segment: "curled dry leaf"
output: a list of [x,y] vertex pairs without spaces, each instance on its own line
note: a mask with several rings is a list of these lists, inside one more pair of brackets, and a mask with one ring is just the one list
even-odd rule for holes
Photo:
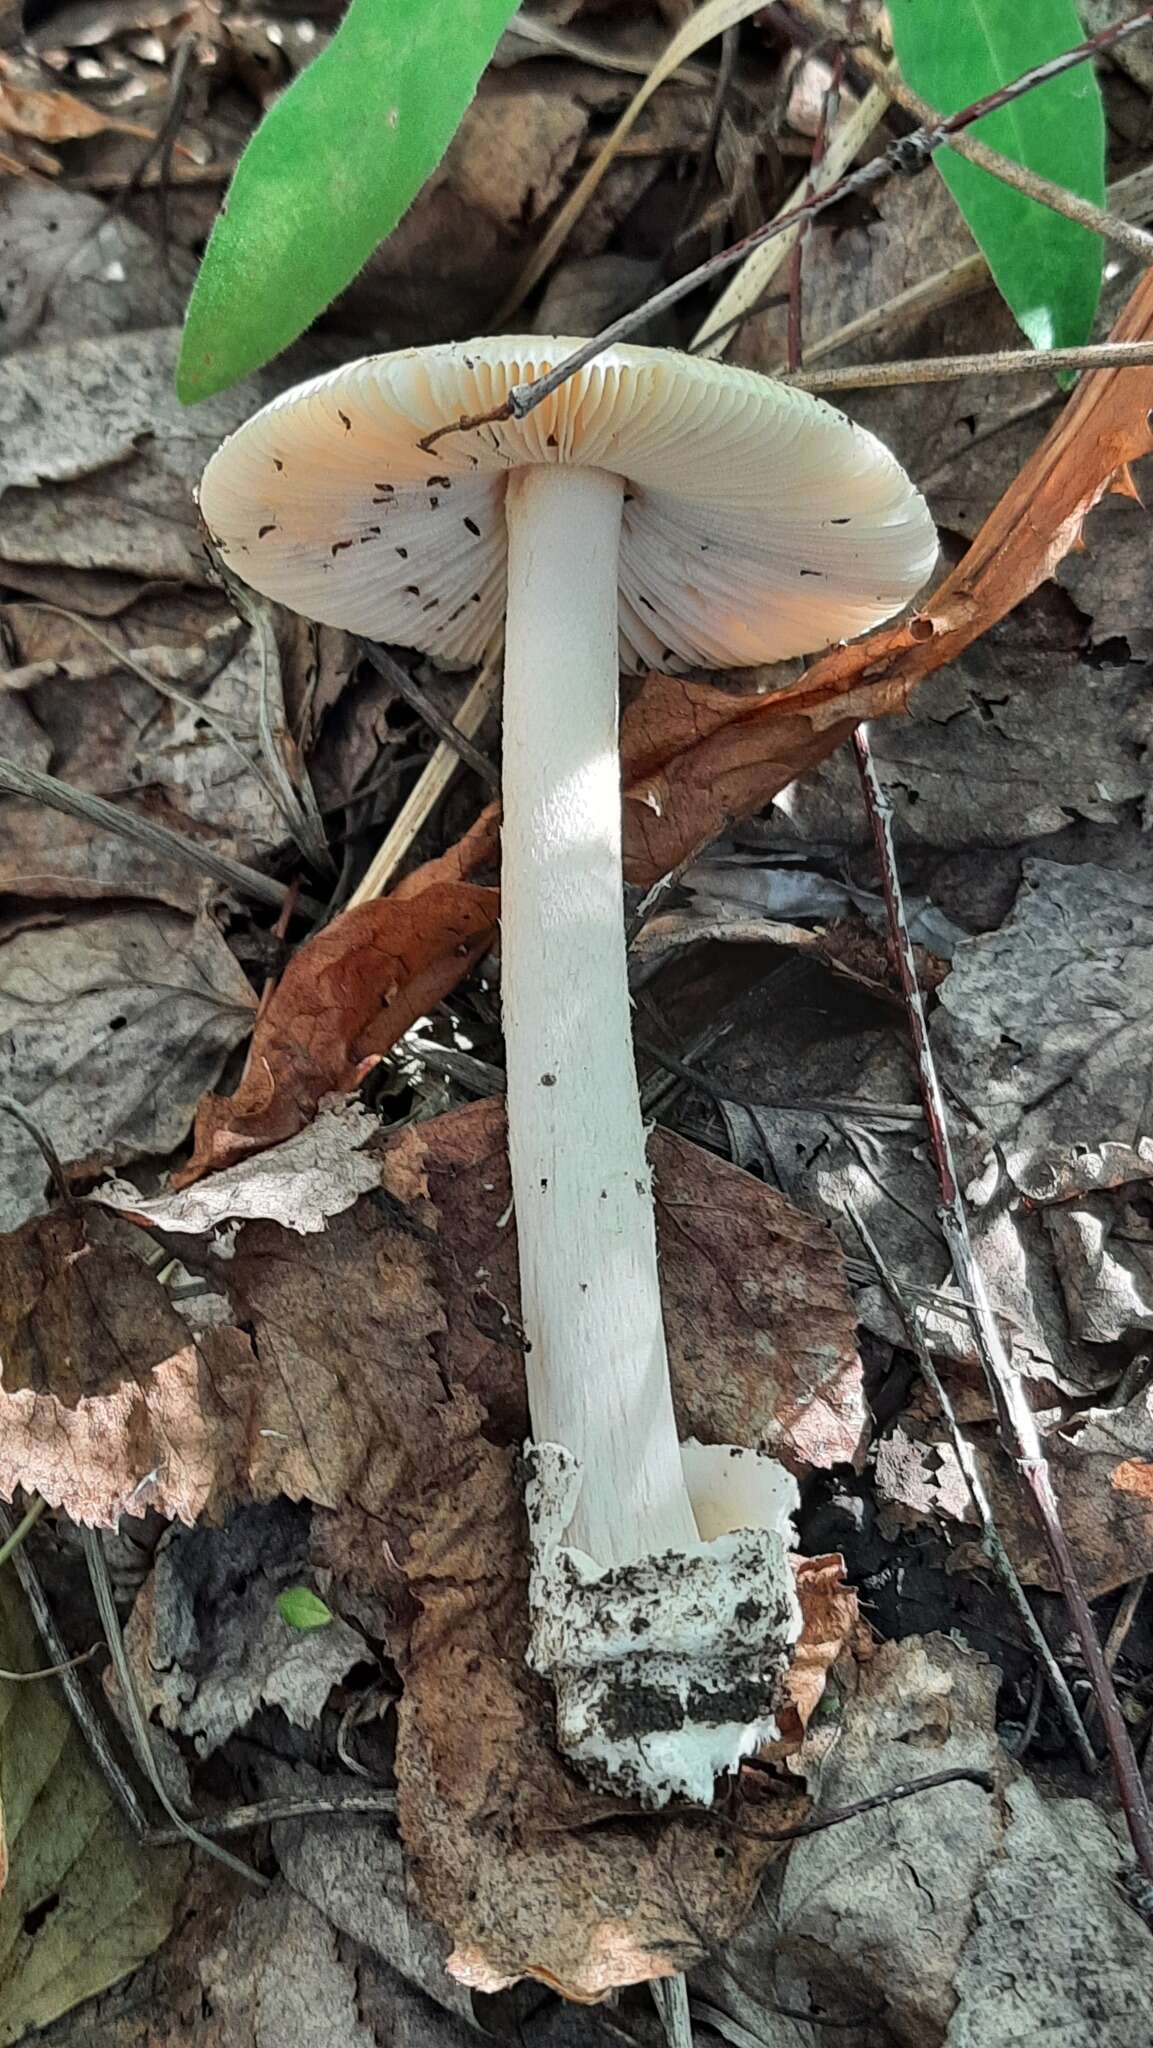
[[7,82],[0,76],[0,131],[48,144],[57,144],[111,132],[127,135],[146,141],[155,141],[154,130],[110,116],[68,92],[21,87]]
[[[764,695],[736,694],[682,679],[650,675],[622,722],[625,870],[631,883],[649,886],[833,752],[860,721],[900,713],[918,682],[951,661],[1046,579],[1078,540],[1083,520],[1123,467],[1153,449],[1153,367],[1089,373],[980,531],[962,561],[915,617],[818,658],[793,687]],[[305,947],[289,971],[297,988],[346,971],[354,982],[372,972],[355,919],[375,910],[386,927],[405,904],[406,929],[444,969],[435,993],[441,997],[466,973],[474,955],[466,948],[449,976],[460,903],[434,891],[464,884],[493,862],[499,845],[499,813],[491,806],[459,844],[409,877],[390,898],[339,919],[312,946],[325,948],[319,969]],[[312,1044],[295,1040],[266,1066],[254,1060],[236,1114],[244,1126],[232,1136],[228,1105],[208,1097],[190,1178],[291,1134],[312,1112],[321,1094],[349,1083],[314,1070]],[[1112,331],[1115,340],[1144,340],[1153,332],[1153,273],[1145,274]],[[291,1016],[292,998],[286,995],[265,1020],[271,1035]],[[355,1064],[345,1048],[344,1070]],[[495,920],[495,897],[485,896]]]
[[496,918],[496,892],[467,884],[435,886],[416,902],[386,898],[358,906],[316,937],[293,958],[258,1021],[245,1073],[233,1097],[205,1096],[197,1113],[194,1157],[173,1180],[178,1188],[293,1136],[313,1118],[323,1095],[350,1092],[379,1058],[468,972],[490,942]]

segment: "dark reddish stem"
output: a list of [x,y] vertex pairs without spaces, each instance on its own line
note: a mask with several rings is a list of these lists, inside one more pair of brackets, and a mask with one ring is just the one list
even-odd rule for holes
[[852,735],[857,763],[881,873],[891,946],[898,970],[917,1067],[919,1086],[942,1197],[940,1220],[961,1295],[968,1306],[977,1350],[997,1413],[1002,1440],[1029,1491],[1059,1585],[1079,1643],[1106,1738],[1121,1803],[1137,1859],[1145,1875],[1153,1880],[1153,1827],[1147,1795],[1121,1706],[1062,1524],[1039,1433],[1020,1380],[1007,1355],[973,1247],[954,1165],[944,1099],[932,1053],[894,850],[891,801],[878,780],[866,728],[860,725]]

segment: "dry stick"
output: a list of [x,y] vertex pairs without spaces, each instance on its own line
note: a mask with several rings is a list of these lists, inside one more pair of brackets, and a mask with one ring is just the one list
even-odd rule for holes
[[0,1567],[5,1565],[22,1544],[45,1510],[47,1503],[37,1494],[20,1522],[15,1526],[0,1545]]
[[971,1306],[971,1324],[976,1346],[996,1410],[1003,1443],[1029,1491],[1090,1678],[1135,1854],[1144,1874],[1153,1881],[1153,1820],[1129,1732],[1061,1521],[1035,1418],[1027,1403],[1019,1375],[1010,1364],[971,1241],[965,1207],[955,1173],[945,1105],[931,1050],[893,844],[891,804],[877,777],[866,727],[858,726],[853,743],[882,878],[892,948],[896,958],[930,1140],[942,1196],[940,1220],[958,1284]]
[[912,1308],[886,1264],[862,1217],[852,1203],[845,1203],[846,1212],[860,1236],[903,1327],[907,1341],[942,1414],[973,1503],[982,1525],[982,1547],[1000,1574],[1036,1652],[1070,1736],[1087,1773],[1096,1774],[1098,1762],[1064,1674],[1030,1604],[995,1523],[990,1501],[971,1445],[961,1431],[953,1404],[932,1359],[918,1313]]
[[[810,365],[819,358],[840,351],[868,337],[878,338],[987,287],[991,279],[985,256],[976,251],[903,290],[833,330],[807,342],[805,354]],[[1112,183],[1107,190],[1110,206],[1119,218],[1139,224],[1153,213],[1153,166],[1146,166]],[[733,289],[731,284],[702,332],[691,345],[694,352],[718,353],[737,326],[764,307],[731,301],[725,319],[718,318]],[[784,357],[765,366],[767,374],[777,376],[785,367]]]
[[856,108],[850,110],[831,136],[822,164],[796,187],[774,219],[794,218],[794,225],[783,230],[779,238],[754,249],[725,288],[689,344],[692,353],[713,358],[719,357],[736,327],[756,310],[762,310],[771,283],[807,223],[795,224],[795,207],[815,190],[825,189],[842,177],[888,113],[889,99],[883,88],[873,86]]
[[[639,327],[746,258],[753,250],[856,193],[876,185],[892,174],[914,175],[926,168],[939,148],[950,143],[974,123],[1153,23],[1152,5],[1137,16],[1107,28],[1057,58],[1029,69],[1005,86],[891,144],[885,152],[707,260],[610,325],[543,376],[527,384],[512,387],[504,403],[486,413],[461,417],[422,438],[419,445],[428,453],[444,435],[507,419],[522,420],[609,346],[625,339]],[[1042,203],[1102,235],[1138,246],[1145,261],[1153,254],[1153,238],[1055,188],[1047,193],[1030,193]]]
[[[1138,229],[1050,181],[967,134],[954,144],[957,153],[1020,193],[1128,250],[1146,264],[1150,261],[1150,239]],[[823,37],[833,35],[849,45],[850,59],[858,70],[874,82],[883,82],[892,99],[922,125],[931,127],[941,118],[938,111],[902,81],[880,52],[871,45],[841,34],[817,0],[791,0],[793,6]],[[1153,10],[1149,9],[1101,32],[1110,41],[1097,43],[1093,38],[1087,54],[1094,55],[1153,22]],[[1050,69],[1044,77],[1060,75]]]
[[[24,767],[7,757],[0,757],[0,791],[42,803],[82,822],[111,831],[161,857],[202,870],[241,894],[279,909],[291,898],[289,887],[180,834],[145,819],[98,796],[80,790],[52,776]],[[323,908],[315,899],[301,894],[295,901],[302,913],[311,917],[323,916]]]
[[52,1665],[30,1672],[20,1672],[0,1668],[0,1681],[13,1684],[32,1683],[59,1676],[88,1662],[106,1646],[101,1640],[86,1650],[61,1663]]
[[1064,370],[1115,369],[1146,366],[1153,361],[1153,342],[1113,342],[1047,350],[1010,350],[979,354],[870,364],[784,376],[780,381],[815,394],[857,389],[946,382],[970,376],[1003,377]]
[[[70,1665],[68,1648],[61,1637],[32,1562],[22,1544],[10,1550],[11,1560],[49,1656],[60,1666],[60,1684],[77,1725],[97,1767],[116,1798],[133,1831],[142,1836],[147,1833],[149,1822],[134,1784],[123,1769],[103,1727],[93,1711],[83,1687]],[[16,1531],[9,1511],[0,1503],[0,1530],[10,1546]]]
[[184,1841],[203,1849],[207,1854],[259,1888],[267,1888],[270,1881],[253,1867],[219,1845],[181,1815],[168,1794],[154,1756],[147,1722],[123,1641],[108,1568],[98,1530],[83,1527],[81,1534],[90,1581],[129,1719],[137,1755],[158,1800]]
[[[787,366],[790,372],[799,372],[803,363],[803,282],[804,262],[811,224],[806,222],[798,233],[790,258],[787,322]],[[845,45],[839,44],[834,54],[829,84],[823,94],[812,148],[809,172],[804,186],[803,197],[818,188],[820,168],[825,156],[829,134],[836,121],[843,81],[846,54]],[[854,28],[858,0],[850,0],[849,27]]]
[[[396,817],[369,868],[345,908],[349,910],[382,895],[434,807],[451,782],[460,762],[454,747],[440,741],[425,770]],[[498,641],[489,651],[454,720],[454,727],[473,739],[498,697],[503,641]]]
[[363,655],[390,686],[458,756],[461,761],[473,770],[492,793],[499,794],[500,777],[492,763],[474,744],[467,734],[441,711],[401,665],[377,643],[359,636],[356,641]]
[[[233,1809],[219,1815],[200,1817],[198,1824],[201,1833],[211,1837],[250,1831],[256,1827],[320,1815],[331,1816],[377,1814],[395,1815],[398,1795],[393,1791],[378,1790],[371,1792],[357,1791],[326,1796],[318,1794],[272,1799]],[[157,1826],[146,1829],[143,1839],[147,1846],[180,1845],[187,1837],[184,1829]]]
[[[793,1826],[778,1830],[768,1830],[725,1822],[734,1832],[753,1836],[763,1841],[787,1842],[813,1834],[913,1796],[954,1783],[970,1783],[990,1794],[997,1789],[993,1772],[973,1767],[956,1767],[908,1781],[840,1808],[830,1809]],[[724,1822],[724,1813],[718,1813],[718,1819]]]

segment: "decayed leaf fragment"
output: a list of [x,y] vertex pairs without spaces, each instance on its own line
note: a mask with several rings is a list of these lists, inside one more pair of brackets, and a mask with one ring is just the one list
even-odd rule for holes
[[82,1213],[60,1210],[0,1239],[0,1495],[9,1499],[20,1485],[84,1523],[114,1525],[124,1513],[141,1513],[150,1506],[189,1523],[206,1511],[226,1462],[219,1449],[230,1393],[221,1375],[210,1372],[188,1329],[138,1254],[138,1233],[119,1219],[89,1208]]
[[[80,1732],[51,1681],[22,1684],[0,1679],[0,1838],[6,1836],[11,1870],[0,1904],[0,2042],[14,2043],[135,1969],[169,1935],[187,1876],[187,1852],[143,1847],[136,1843],[90,1758]],[[30,1674],[44,1665],[43,1647],[11,1569],[0,1573],[0,1667]]]
[[101,1184],[89,1198],[108,1208],[126,1213],[155,1227],[184,1233],[209,1234],[241,1219],[268,1217],[302,1234],[322,1232],[328,1219],[352,1205],[358,1196],[379,1183],[379,1169],[365,1148],[380,1126],[359,1099],[334,1097],[330,1102],[322,1101],[314,1120],[292,1138],[232,1167],[224,1168],[188,1188],[151,1197],[142,1196],[130,1182],[119,1178]]

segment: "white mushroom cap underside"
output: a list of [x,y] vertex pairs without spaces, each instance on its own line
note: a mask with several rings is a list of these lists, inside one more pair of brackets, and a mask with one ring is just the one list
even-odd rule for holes
[[207,528],[233,571],[259,591],[315,619],[464,665],[480,659],[499,625],[505,599],[504,476],[525,464],[597,466],[625,479],[620,576],[621,649],[628,666],[740,666],[807,652],[861,633],[901,609],[923,584],[936,559],[936,536],[927,507],[889,451],[871,435],[813,397],[737,368],[637,346],[608,349],[526,417],[447,434],[428,454],[418,442],[447,423],[498,408],[511,387],[542,375],[580,344],[569,340],[503,337],[369,357],[287,392],[246,423],[212,458],[201,482],[200,505]]

